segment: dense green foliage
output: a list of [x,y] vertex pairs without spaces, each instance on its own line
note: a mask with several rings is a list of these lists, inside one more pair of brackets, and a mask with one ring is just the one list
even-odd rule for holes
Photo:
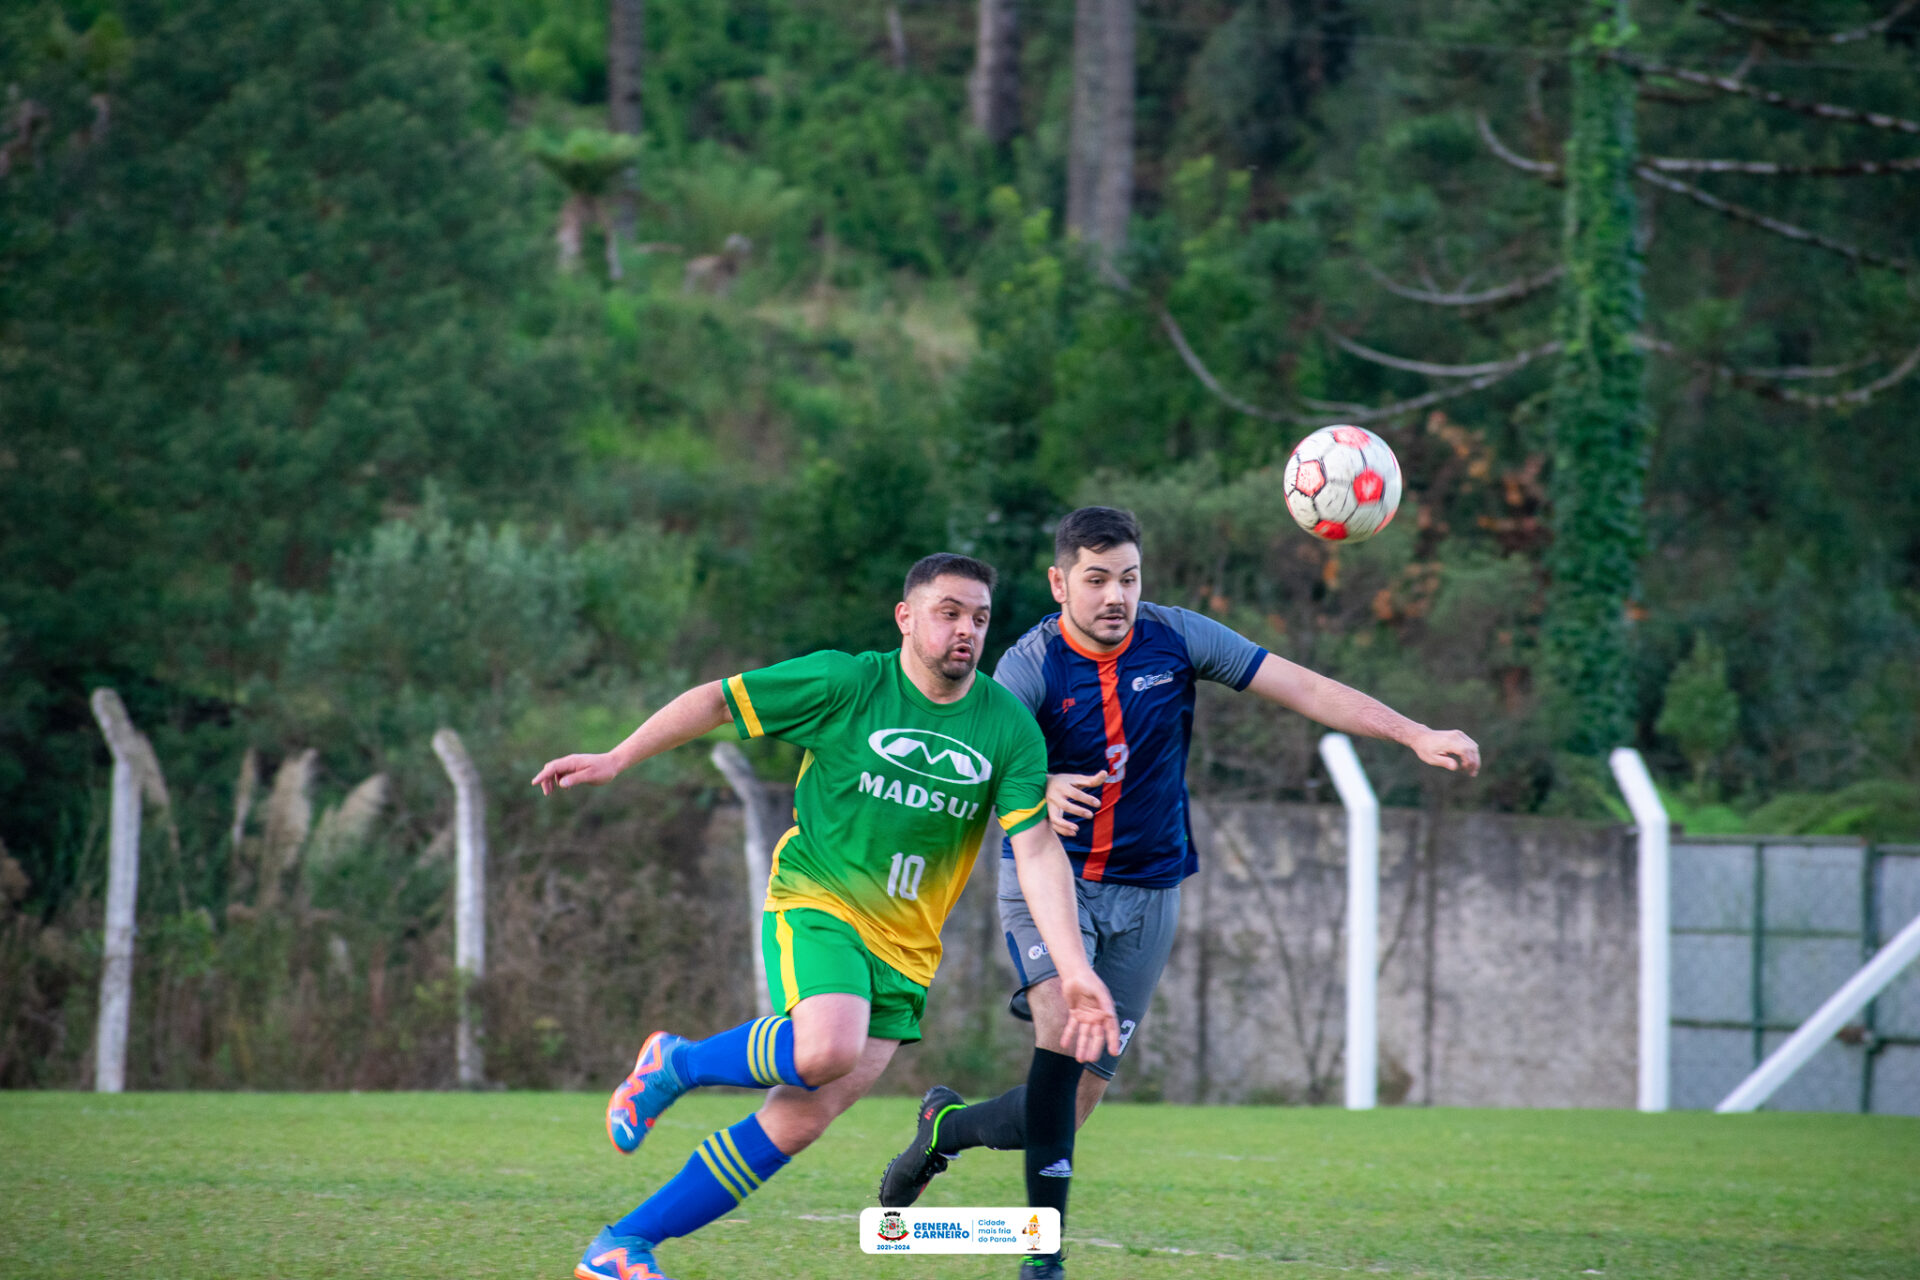
[[[190,968],[204,938],[247,950],[262,818],[235,821],[243,753],[257,751],[262,785],[312,747],[322,810],[378,770],[393,784],[365,846],[289,897],[298,910],[357,912],[397,964],[443,923],[427,911],[449,801],[425,737],[443,721],[465,732],[494,786],[495,842],[533,884],[711,797],[717,781],[693,751],[653,765],[607,808],[533,807],[516,783],[557,750],[607,745],[682,684],[816,647],[890,644],[894,584],[917,555],[941,546],[984,553],[1004,572],[990,656],[1053,606],[1040,573],[1055,518],[1079,501],[1126,502],[1148,519],[1148,595],[1219,614],[1265,644],[1483,742],[1488,770],[1470,785],[1383,750],[1369,756],[1387,800],[1607,817],[1610,786],[1594,751],[1632,740],[1706,824],[1920,837],[1920,380],[1892,378],[1920,338],[1920,172],[1832,177],[1672,171],[1668,177],[1875,256],[1848,255],[1729,218],[1669,188],[1623,181],[1636,153],[1836,166],[1903,156],[1901,133],[1816,117],[1654,73],[1656,63],[1730,73],[1789,96],[1920,118],[1920,12],[1837,46],[1778,34],[1861,29],[1882,11],[1867,0],[1743,4],[1761,36],[1675,0],[1640,0],[1618,61],[1604,58],[1589,0],[1152,0],[1141,5],[1136,213],[1117,288],[1061,233],[1072,21],[1057,7],[1024,15],[1021,134],[995,149],[965,123],[970,6],[902,6],[909,56],[893,67],[881,10],[849,0],[654,0],[648,5],[638,231],[613,282],[595,243],[562,275],[551,247],[563,204],[636,154],[605,134],[606,6],[586,0],[32,0],[0,12],[0,835],[0,995],[47,1018],[90,979],[104,844],[105,753],[84,701],[98,683],[120,689],[167,771],[178,850],[156,837],[142,892],[153,946]],[[1415,366],[1495,366],[1559,338],[1566,352],[1375,422],[1408,474],[1403,518],[1375,543],[1332,550],[1298,534],[1278,503],[1278,465],[1308,427],[1468,384]],[[1195,784],[1235,795],[1315,796],[1314,728],[1245,699],[1208,697],[1195,750]],[[80,1046],[26,1018],[15,1059],[56,1065],[0,1079],[70,1079]],[[326,931],[259,960],[292,1008]],[[1173,323],[1220,386],[1262,412],[1245,413],[1203,385],[1168,339]]]
[[[1406,1278],[1620,1274],[1669,1280],[1910,1276],[1920,1244],[1920,1122],[1909,1118],[1771,1114],[1740,1116],[1401,1109],[1365,1114],[1273,1107],[1183,1107],[1107,1103],[1079,1137],[1075,1159],[1084,1169],[1065,1230],[1073,1275],[1091,1280],[1240,1280],[1248,1275],[1343,1272]],[[598,1093],[384,1096],[10,1094],[0,1099],[0,1125],[23,1158],[0,1164],[0,1269],[54,1280],[93,1275],[92,1256],[136,1257],[148,1273],[218,1278],[257,1275],[265,1250],[277,1277],[435,1274],[455,1250],[463,1276],[563,1275],[598,1225],[625,1210],[707,1133],[740,1117],[748,1097],[699,1092],[664,1114],[644,1151],[622,1164],[607,1149]],[[722,1222],[661,1249],[662,1265],[685,1280],[770,1275],[832,1280],[882,1265],[859,1254],[854,1211],[870,1199],[879,1168],[912,1127],[910,1098],[868,1098]],[[1002,1205],[1019,1194],[1019,1155],[979,1150],[928,1188],[927,1207]],[[944,1280],[1008,1275],[1012,1258],[920,1257],[902,1266]]]
[[1575,46],[1571,67],[1571,128],[1562,165],[1567,191],[1563,295],[1556,327],[1562,350],[1547,422],[1554,535],[1546,565],[1551,587],[1544,625],[1548,655],[1558,682],[1577,702],[1574,746],[1597,754],[1627,739],[1632,719],[1627,611],[1643,547],[1641,511],[1649,434],[1643,354],[1633,345],[1645,319],[1635,229],[1635,87],[1629,70],[1604,55],[1626,43],[1627,30],[1612,17],[1621,7],[1599,0],[1586,16],[1595,30]]

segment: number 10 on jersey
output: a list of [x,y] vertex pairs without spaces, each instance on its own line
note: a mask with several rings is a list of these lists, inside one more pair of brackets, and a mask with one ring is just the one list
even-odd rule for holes
[[920,855],[907,855],[897,852],[892,856],[887,889],[887,895],[904,899],[917,900],[917,894],[925,868],[925,858]]

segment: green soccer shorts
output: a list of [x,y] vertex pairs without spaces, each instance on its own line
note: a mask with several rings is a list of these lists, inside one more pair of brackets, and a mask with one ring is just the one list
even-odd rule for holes
[[870,1002],[869,1036],[909,1043],[921,1041],[920,1021],[924,1013],[927,990],[873,955],[854,927],[825,912],[809,908],[763,911],[761,940],[772,1007],[786,1013],[807,996],[832,992],[854,994]]

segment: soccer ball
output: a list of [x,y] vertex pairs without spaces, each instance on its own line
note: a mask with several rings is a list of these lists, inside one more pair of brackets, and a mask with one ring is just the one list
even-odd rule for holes
[[1377,435],[1356,426],[1336,425],[1317,430],[1300,442],[1289,457],[1284,470],[1284,493],[1288,510],[1298,525],[1317,538],[1331,542],[1360,542],[1385,529],[1395,515],[1402,493],[1402,479],[1398,461],[1387,443]]

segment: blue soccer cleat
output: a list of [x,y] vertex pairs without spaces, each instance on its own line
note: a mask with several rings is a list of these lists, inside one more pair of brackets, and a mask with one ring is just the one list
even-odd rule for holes
[[640,1238],[616,1235],[612,1226],[606,1226],[598,1233],[572,1272],[576,1280],[669,1280],[658,1268],[651,1252],[653,1243]]
[[613,1146],[624,1155],[637,1150],[658,1118],[688,1087],[673,1071],[670,1060],[673,1049],[688,1042],[683,1038],[664,1031],[655,1031],[643,1044],[632,1071],[612,1094],[607,1113],[607,1131]]

